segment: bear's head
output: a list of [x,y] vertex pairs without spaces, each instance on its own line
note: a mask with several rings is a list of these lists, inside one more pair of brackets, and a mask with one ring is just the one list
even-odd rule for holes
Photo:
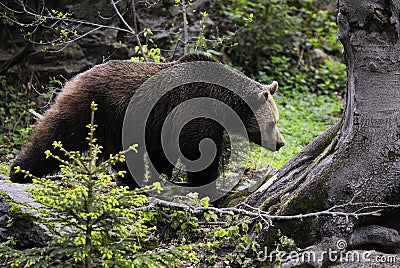
[[258,101],[260,105],[255,114],[251,116],[248,120],[248,128],[247,126],[250,141],[251,141],[271,151],[277,151],[284,146],[283,139],[277,125],[278,124],[279,116],[278,110],[272,95],[277,91],[278,87],[278,83],[275,81],[269,85],[263,85],[263,89],[258,94]]

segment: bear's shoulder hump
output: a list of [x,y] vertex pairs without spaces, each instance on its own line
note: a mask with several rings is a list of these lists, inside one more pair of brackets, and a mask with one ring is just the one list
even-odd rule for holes
[[208,56],[204,54],[198,53],[192,53],[181,57],[178,61],[181,63],[188,62],[203,61],[207,61],[216,62],[215,60]]

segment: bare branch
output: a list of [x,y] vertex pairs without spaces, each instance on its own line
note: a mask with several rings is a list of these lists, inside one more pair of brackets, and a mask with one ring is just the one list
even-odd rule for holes
[[[119,27],[95,23],[88,21],[74,18],[66,17],[60,17],[53,15],[49,10],[45,16],[43,8],[39,14],[29,9],[21,2],[20,4],[22,11],[13,9],[3,3],[0,2],[0,6],[4,7],[4,8],[13,13],[20,14],[26,14],[33,17],[35,22],[33,23],[23,23],[5,14],[1,13],[2,16],[8,20],[24,28],[32,27],[34,24],[35,29],[31,31],[29,35],[35,33],[39,26],[46,28],[52,28],[59,23],[63,22],[64,23],[77,24],[70,33],[81,26],[86,26],[95,28],[85,33],[75,37],[70,40],[64,41],[60,43],[65,45],[61,50],[71,43],[76,41],[98,30],[105,29],[109,29],[123,32],[131,34],[135,36],[136,40],[138,40],[138,36],[135,31],[130,28],[126,29]],[[57,41],[59,41],[59,37],[55,39],[47,42],[37,42],[33,40],[29,40],[31,43],[39,45],[48,45],[53,44]],[[49,20],[54,22],[50,25],[45,25],[44,23]],[[138,45],[142,48],[142,46],[139,39]]]
[[187,5],[185,1],[186,0],[181,0],[180,3],[182,11],[183,21],[183,37],[184,51],[184,55],[187,55],[188,53],[188,44],[189,40],[188,31],[187,11]]
[[123,17],[118,8],[114,0],[111,0],[113,7],[120,19],[128,29],[135,37],[140,50],[145,61],[148,61],[147,56],[144,51],[139,37],[135,30],[129,25]]
[[32,109],[27,110],[37,118],[37,119],[41,120],[45,117],[44,116],[38,113]]
[[136,5],[135,0],[130,0],[132,1],[131,6],[131,11],[133,18],[133,22],[135,31],[137,32],[138,30],[138,25],[137,20],[138,16],[136,10]]
[[[332,217],[358,218],[366,216],[373,216],[377,213],[385,209],[392,208],[400,208],[400,205],[392,205],[384,203],[375,203],[371,202],[354,204],[350,203],[335,206],[323,211],[304,214],[292,215],[271,215],[257,208],[252,207],[248,204],[242,203],[234,207],[229,208],[203,207],[195,207],[190,205],[168,201],[153,197],[149,197],[149,201],[157,205],[174,209],[179,209],[196,214],[212,211],[219,214],[227,214],[229,215],[238,214],[255,218],[260,218],[269,224],[273,220],[302,220],[308,218],[314,218],[323,216]],[[340,211],[340,209],[350,206],[359,206],[362,205],[365,210],[372,210],[367,212],[347,212]],[[247,209],[239,208],[240,206],[248,208]]]

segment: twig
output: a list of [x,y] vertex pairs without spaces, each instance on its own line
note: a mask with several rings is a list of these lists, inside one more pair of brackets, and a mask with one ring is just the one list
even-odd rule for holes
[[144,51],[139,37],[135,30],[129,25],[123,17],[118,8],[114,0],[111,0],[111,2],[113,6],[114,9],[121,20],[131,33],[134,35],[140,50],[142,54],[145,61],[148,61],[147,57]]
[[41,120],[45,117],[44,116],[38,113],[32,109],[27,110],[37,118],[37,119]]
[[188,53],[188,44],[189,40],[188,33],[188,29],[187,12],[187,5],[185,2],[185,0],[181,0],[180,3],[182,11],[183,21],[183,36],[184,42],[183,40],[184,48],[184,55],[187,55]]
[[[79,19],[65,17],[61,17],[55,16],[50,13],[47,16],[29,11],[23,3],[20,3],[22,8],[23,8],[23,11],[18,11],[9,7],[3,3],[0,2],[0,5],[7,9],[8,10],[14,13],[25,13],[33,17],[44,18],[54,20],[56,21],[56,23],[61,21],[65,22],[69,22],[79,24],[87,25],[87,26],[103,28],[126,32],[128,33],[132,33],[131,31],[126,29],[114,26],[100,24],[87,21]],[[27,27],[31,25],[29,24],[25,24],[15,20],[10,17],[6,15],[4,15],[5,18],[15,23],[24,27]]]
[[199,225],[206,226],[222,226],[227,224],[227,222],[198,222]]
[[301,65],[302,59],[303,61],[304,52],[304,48],[302,48],[301,51],[300,56],[298,60],[297,65],[295,70],[294,75],[297,74],[298,71]]
[[[45,176],[44,178],[52,180],[60,180],[64,177],[67,177],[63,175],[48,175],[50,176]],[[0,176],[0,180],[10,180],[10,177],[9,176],[1,175]],[[98,177],[95,175],[91,175],[93,179],[95,179]],[[75,175],[70,175],[72,176],[76,176],[79,174],[73,174]]]
[[[43,14],[44,9],[39,13],[29,10],[22,1],[20,4],[22,11],[14,10],[16,9],[11,8],[5,4],[0,2],[0,6],[4,7],[5,9],[17,14],[22,14],[24,13],[36,19],[36,26],[34,30],[29,32],[31,36],[34,32],[38,29],[39,25],[46,28],[51,28],[59,22],[79,24],[76,28],[83,25],[95,28],[70,40],[61,42],[64,46],[61,50],[68,46],[69,44],[78,40],[90,34],[95,31],[102,29],[109,29],[128,33],[133,34],[138,42],[138,45],[143,53],[143,49],[140,40],[137,33],[128,25],[125,24],[126,22],[117,8],[118,14],[121,19],[124,23],[129,29],[126,29],[119,27],[101,24],[95,23],[89,21],[78,19],[65,17],[61,17],[55,16],[50,12],[46,15]],[[6,14],[0,13],[3,17],[12,22],[16,24],[26,28],[32,26],[32,23],[24,23],[16,20]],[[55,43],[59,39],[55,39],[47,42],[37,42],[29,39],[29,42],[40,45],[47,45]],[[43,23],[48,20],[52,20],[55,22],[53,24],[48,26]],[[147,59],[145,54],[143,54],[145,59]],[[111,2],[115,5],[114,1]],[[45,20],[41,20],[42,17]]]
[[136,10],[136,5],[135,0],[132,0],[131,7],[131,11],[133,18],[134,29],[137,33],[138,31],[138,26],[137,19],[138,21],[137,17],[138,17]]

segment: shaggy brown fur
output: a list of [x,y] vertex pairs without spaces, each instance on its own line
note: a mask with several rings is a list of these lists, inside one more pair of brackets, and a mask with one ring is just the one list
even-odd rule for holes
[[[208,57],[196,54],[191,54],[171,63],[134,63],[127,61],[109,61],[78,75],[65,85],[63,92],[58,96],[54,105],[44,115],[32,132],[30,141],[24,147],[11,166],[10,179],[15,182],[30,182],[30,178],[24,178],[24,174],[14,172],[14,168],[18,166],[37,176],[48,174],[59,169],[57,160],[45,158],[44,151],[51,150],[53,141],[61,141],[67,150],[84,151],[88,149],[86,137],[88,130],[86,126],[90,120],[90,104],[93,100],[99,106],[95,116],[95,123],[99,126],[95,134],[99,144],[103,146],[103,155],[115,154],[122,149],[121,135],[123,122],[126,109],[135,91],[150,77],[168,67],[185,62],[202,61],[212,61]],[[168,161],[163,153],[160,140],[161,122],[176,105],[194,97],[204,96],[211,97],[233,104],[233,108],[247,125],[250,139],[261,145],[260,130],[254,123],[254,116],[247,105],[235,95],[220,87],[204,83],[191,83],[178,88],[168,93],[154,109],[147,125],[150,131],[146,131],[146,144],[149,149],[148,154],[157,171],[171,177],[174,164]],[[223,129],[217,122],[211,120],[199,118],[190,122],[183,130],[180,136],[180,145],[183,153],[188,159],[196,160],[200,154],[198,147],[199,141],[207,137],[213,140],[217,146],[217,158],[208,168],[202,171],[188,174],[189,183],[194,186],[205,184],[215,179],[218,174],[218,165],[221,154]],[[135,188],[136,184],[131,177],[126,176],[121,183]],[[270,92],[264,90],[265,101],[273,102]],[[278,139],[276,147],[270,150],[279,149],[283,144],[278,131]],[[118,164],[115,169],[122,170],[127,170],[126,164]],[[275,118],[277,118],[277,111],[273,111]]]

